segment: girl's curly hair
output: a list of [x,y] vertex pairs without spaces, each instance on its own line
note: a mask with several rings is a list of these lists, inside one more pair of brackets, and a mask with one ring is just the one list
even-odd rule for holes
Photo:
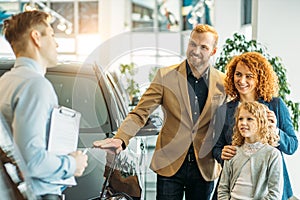
[[245,138],[243,137],[238,129],[239,114],[242,109],[246,110],[253,115],[256,119],[258,123],[258,138],[260,142],[264,144],[268,143],[270,145],[275,147],[278,146],[279,136],[276,132],[269,128],[269,122],[267,117],[268,107],[263,104],[262,104],[258,102],[255,101],[251,102],[244,102],[239,105],[238,108],[235,113],[235,124],[233,128],[232,146],[233,145],[240,146],[245,143]]
[[253,74],[256,79],[257,86],[256,87],[256,100],[260,98],[265,101],[270,102],[272,98],[278,96],[279,87],[278,82],[278,78],[272,66],[266,58],[261,54],[257,52],[247,52],[240,55],[233,57],[226,66],[225,90],[228,95],[232,98],[236,100],[240,99],[239,93],[234,84],[234,76],[236,69],[237,64],[241,62],[248,67]]

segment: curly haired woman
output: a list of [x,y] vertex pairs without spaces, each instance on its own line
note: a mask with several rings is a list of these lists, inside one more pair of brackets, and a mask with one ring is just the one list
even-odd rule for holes
[[[236,109],[241,102],[252,101],[257,101],[264,104],[269,108],[268,117],[270,122],[270,126],[280,137],[278,149],[283,153],[291,155],[297,150],[298,144],[297,136],[295,134],[288,108],[280,97],[278,97],[278,78],[271,65],[265,57],[259,53],[255,52],[247,52],[235,57],[227,64],[226,69],[225,87],[226,93],[233,99],[219,108],[216,117],[216,123],[220,125],[216,127],[216,134],[219,138],[213,150],[213,156],[219,163],[223,165],[223,161],[231,159],[236,153],[236,147],[231,145],[232,139],[233,127],[235,123],[234,118],[234,114]],[[282,200],[286,200],[292,196],[293,194],[286,165],[282,155],[284,182],[284,190]]]

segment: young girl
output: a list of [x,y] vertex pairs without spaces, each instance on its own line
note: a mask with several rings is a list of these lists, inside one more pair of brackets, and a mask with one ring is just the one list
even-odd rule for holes
[[257,102],[242,102],[239,106],[236,112],[235,121],[235,125],[233,129],[233,133],[232,144],[237,146],[237,153],[231,160],[225,160],[223,170],[218,189],[218,199],[234,200],[255,199],[253,200],[271,199],[276,200],[281,199],[283,188],[283,180],[282,159],[279,150],[273,147],[278,146],[279,135],[269,127],[269,122],[267,117],[268,109],[265,105]]

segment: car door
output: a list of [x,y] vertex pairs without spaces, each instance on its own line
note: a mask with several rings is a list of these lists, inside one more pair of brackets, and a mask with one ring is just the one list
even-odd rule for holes
[[[108,87],[107,81],[103,75],[91,66],[83,66],[78,63],[69,63],[67,64],[62,64],[56,67],[48,69],[46,76],[53,85],[58,97],[59,105],[65,106],[73,109],[81,113],[81,119],[79,136],[78,149],[82,150],[86,148],[92,147],[92,141],[104,139],[108,137],[112,137],[120,124],[122,120],[121,115],[116,105],[116,101],[111,88]],[[88,153],[89,158],[88,162],[88,166],[82,176],[77,178],[77,186],[66,189],[64,193],[65,193],[67,199],[88,199],[99,195],[104,180],[103,178],[104,168],[106,164],[105,153],[103,150],[95,149],[91,149]]]

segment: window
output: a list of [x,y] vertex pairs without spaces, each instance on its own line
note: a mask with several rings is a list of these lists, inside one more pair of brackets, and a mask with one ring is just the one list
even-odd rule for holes
[[[60,1],[62,2],[54,2],[50,3],[52,9],[63,17],[62,19],[58,19],[53,22],[53,26],[55,33],[63,33],[67,27],[64,27],[64,22],[63,20],[65,19],[71,22],[73,26],[72,28],[72,32],[70,33],[76,33],[77,28],[79,34],[96,33],[98,32],[98,1],[80,1],[76,2],[72,1],[64,2]],[[78,10],[77,12],[76,5],[78,2]],[[78,24],[78,27],[74,27],[77,25]],[[76,18],[77,20],[78,18],[78,23],[77,22]]]
[[179,23],[180,15],[179,11],[180,9],[180,1],[176,0],[171,0],[167,1],[163,0],[146,0],[148,1],[140,0],[132,0],[132,14],[131,18],[132,22],[132,31],[154,31],[154,28],[158,28],[159,31],[179,31],[180,27]]
[[78,111],[82,114],[80,124],[80,128],[94,128],[101,127],[105,133],[109,131],[105,125],[109,122],[108,113],[105,101],[96,79],[92,77],[74,76],[59,74],[51,74],[47,73],[47,78],[51,81],[58,96],[59,104],[67,107],[72,108]]
[[[58,13],[58,14],[62,16],[62,18],[60,19],[55,19],[55,20],[52,24],[52,26],[54,30],[55,33],[64,33],[64,31],[68,28],[64,22],[64,18],[65,19],[69,21],[74,25],[75,21],[74,20],[74,3],[72,2],[55,2],[51,3],[51,9]],[[74,29],[73,28],[71,33],[74,33]]]
[[242,25],[251,24],[252,12],[252,0],[243,0],[242,3],[242,18],[241,16]]
[[79,15],[78,13],[79,19],[79,33],[97,33],[98,31],[98,2],[79,2]]

